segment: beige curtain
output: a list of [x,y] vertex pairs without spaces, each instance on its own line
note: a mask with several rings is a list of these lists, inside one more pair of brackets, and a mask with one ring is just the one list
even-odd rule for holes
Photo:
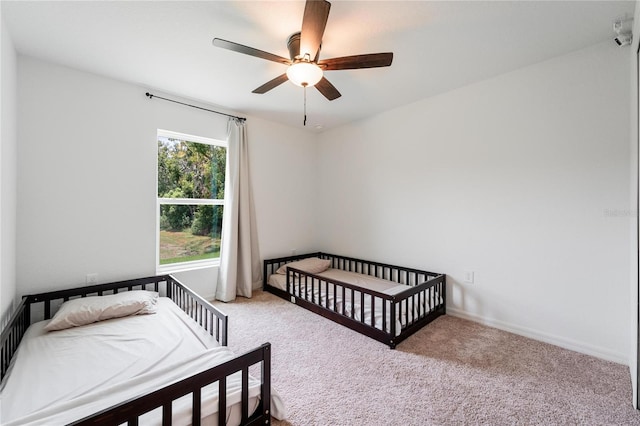
[[262,279],[254,207],[250,180],[247,130],[245,120],[230,119],[228,125],[227,167],[225,181],[225,202],[223,216],[220,263],[216,293],[216,299],[223,301],[230,301],[235,299],[237,295],[251,298],[253,288],[259,287]]

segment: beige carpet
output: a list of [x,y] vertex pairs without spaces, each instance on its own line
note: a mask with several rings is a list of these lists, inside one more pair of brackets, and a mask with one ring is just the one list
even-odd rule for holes
[[235,303],[214,303],[230,317],[229,347],[239,353],[267,341],[272,344],[272,384],[287,405],[288,417],[286,422],[273,421],[275,425],[505,425],[609,425],[640,424],[640,413],[631,406],[631,387],[628,367],[612,363],[450,316],[441,317],[399,345],[395,350],[267,293],[257,292],[252,299],[239,298]]

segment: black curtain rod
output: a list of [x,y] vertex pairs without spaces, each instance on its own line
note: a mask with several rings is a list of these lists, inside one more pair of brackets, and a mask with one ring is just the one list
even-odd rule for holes
[[146,92],[146,96],[150,98],[151,99],[155,97],[156,98],[183,105],[202,110],[222,115],[244,121],[247,119],[243,117],[240,117],[209,109],[204,108],[197,106],[185,103],[170,99],[158,96],[155,95],[148,92]]

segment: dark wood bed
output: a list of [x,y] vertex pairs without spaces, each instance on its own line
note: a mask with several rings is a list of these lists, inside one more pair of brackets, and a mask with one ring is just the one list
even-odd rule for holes
[[[421,270],[320,252],[264,260],[263,269],[263,289],[302,307],[388,345],[393,349],[399,343],[439,316],[446,314],[446,275]],[[270,276],[284,265],[312,257],[330,260],[330,268],[342,270],[390,281],[408,287],[395,294],[388,294],[338,280],[307,272],[291,267],[287,267],[286,276],[286,289],[281,289],[269,284]]]
[[[181,397],[192,394],[192,425],[200,425],[201,389],[205,386],[217,382],[219,391],[218,414],[218,424],[226,424],[226,378],[234,373],[242,372],[242,425],[270,424],[271,383],[270,368],[270,343],[265,343],[259,347],[235,358],[187,378],[131,400],[126,401],[73,423],[79,425],[116,425],[120,424],[137,425],[139,416],[157,408],[162,408],[163,425],[171,425],[172,402]],[[227,345],[228,317],[204,299],[170,275],[162,275],[91,286],[30,295],[24,297],[0,334],[0,365],[2,379],[7,373],[13,356],[24,334],[31,323],[51,318],[61,303],[74,298],[98,295],[104,295],[133,290],[152,290],[170,298],[180,308],[223,346]],[[258,408],[250,415],[248,405],[248,384],[249,368],[258,364],[261,372],[261,396]]]

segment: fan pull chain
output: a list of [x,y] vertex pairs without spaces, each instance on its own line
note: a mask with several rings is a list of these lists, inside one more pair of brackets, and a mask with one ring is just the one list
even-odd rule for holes
[[303,82],[304,96],[304,117],[303,126],[306,126],[307,117],[306,110],[306,94],[307,84],[304,84]]

